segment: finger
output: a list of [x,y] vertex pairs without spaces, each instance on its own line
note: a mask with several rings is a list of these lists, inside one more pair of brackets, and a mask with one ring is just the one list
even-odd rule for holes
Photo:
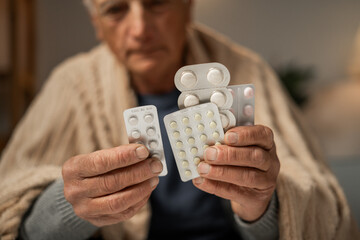
[[201,162],[198,167],[198,171],[200,175],[205,178],[233,184],[239,186],[250,188],[259,189],[263,189],[274,188],[276,184],[276,176],[272,176],[273,174],[261,171],[254,168],[242,167],[231,166],[227,166],[211,165],[204,162]]
[[73,173],[82,178],[100,175],[113,170],[131,165],[132,165],[145,159],[149,156],[149,152],[143,145],[139,144],[129,144],[109,149],[101,150],[88,154],[80,155],[73,158],[67,166],[69,169],[69,174]]
[[225,145],[220,145],[216,146],[209,147],[205,150],[204,155],[204,160],[210,164],[215,165],[227,165],[236,166],[249,167],[258,169],[262,171],[268,171],[272,163],[271,159],[272,160],[270,152],[261,148],[256,146],[242,147],[233,147]]
[[150,196],[151,195],[149,195],[138,203],[130,207],[121,213],[114,214],[110,215],[103,215],[99,216],[89,217],[86,219],[94,225],[100,227],[115,224],[129,219],[134,216],[137,212],[139,212],[142,207],[146,204]]
[[117,214],[122,212],[131,207],[135,204],[141,201],[149,195],[150,195],[157,185],[159,181],[159,177],[155,177],[146,181],[130,187],[116,193],[101,197],[97,198],[88,199],[87,204],[81,203],[74,207],[74,210],[78,216],[93,216],[106,215]]
[[83,188],[87,197],[97,197],[106,195],[117,192],[127,187],[138,184],[158,175],[162,171],[163,167],[161,162],[157,159],[153,158],[149,158],[144,161],[125,167],[118,169],[112,171],[96,177],[86,178],[82,180]]
[[274,144],[274,140],[273,133],[271,129],[265,126],[259,125],[255,125],[253,126],[241,126],[233,128],[226,132],[225,137],[225,144],[232,146],[247,146],[256,145],[268,150],[272,148]]
[[255,201],[262,201],[267,200],[274,190],[274,189],[261,190],[257,190],[251,189],[244,187],[240,187],[236,185],[229,183],[213,180],[199,177],[193,180],[193,184],[198,188],[203,191],[213,194],[222,198],[234,201],[240,203],[252,203]]

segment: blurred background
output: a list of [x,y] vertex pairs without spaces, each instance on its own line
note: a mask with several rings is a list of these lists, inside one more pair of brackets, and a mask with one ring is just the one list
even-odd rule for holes
[[[257,52],[273,66],[290,95],[303,111],[305,117],[324,150],[327,160],[343,187],[355,217],[360,223],[360,39],[360,0],[297,1],[275,0],[270,2],[257,0],[195,0],[194,19],[221,32],[236,42]],[[65,59],[77,53],[85,51],[98,44],[87,13],[80,0],[0,0],[0,153],[4,147],[17,123],[53,68]]]

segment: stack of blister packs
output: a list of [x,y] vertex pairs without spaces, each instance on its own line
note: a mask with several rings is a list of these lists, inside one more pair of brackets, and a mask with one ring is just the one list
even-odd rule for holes
[[[178,101],[179,111],[169,114],[164,117],[164,122],[179,173],[183,182],[199,177],[197,166],[203,158],[204,150],[209,146],[223,143],[225,131],[235,126],[248,125],[254,125],[254,86],[251,84],[228,86],[230,79],[230,75],[228,70],[224,65],[217,63],[202,64],[185,66],[179,69],[176,74],[174,79],[176,87],[181,91]],[[150,151],[151,155],[159,158],[163,164],[164,168],[160,176],[166,175],[167,171],[156,108],[152,105],[129,109],[124,112],[125,122],[130,143],[143,143]]]

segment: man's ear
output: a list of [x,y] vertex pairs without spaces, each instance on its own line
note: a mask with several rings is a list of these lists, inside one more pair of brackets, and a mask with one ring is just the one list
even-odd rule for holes
[[91,17],[91,20],[93,25],[95,29],[96,36],[99,41],[102,41],[103,39],[103,35],[102,24],[99,18],[94,13]]

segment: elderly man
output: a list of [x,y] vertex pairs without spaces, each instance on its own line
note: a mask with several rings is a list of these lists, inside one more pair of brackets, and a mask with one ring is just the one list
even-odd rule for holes
[[[349,238],[357,233],[350,216],[349,208],[338,184],[324,163],[300,121],[297,110],[293,107],[270,69],[258,56],[203,27],[191,25],[192,2],[180,0],[91,0],[87,2],[98,37],[103,43],[91,51],[68,60],[57,68],[15,132],[1,159],[0,232],[4,239],[12,239],[19,235],[23,239],[87,239],[93,237],[108,239],[272,239],[300,239],[305,238],[316,239]],[[205,151],[204,161],[198,165],[199,178],[187,183],[180,182],[167,138],[163,135],[169,174],[158,181],[162,166],[158,159],[149,157],[149,151],[141,144],[128,144],[122,114],[125,109],[139,105],[157,105],[160,117],[177,110],[177,100],[179,93],[175,88],[173,78],[175,73],[182,65],[219,61],[229,68],[232,78],[231,84],[253,83],[257,87],[256,111],[257,126],[237,126],[226,133],[224,145],[212,146]]]

